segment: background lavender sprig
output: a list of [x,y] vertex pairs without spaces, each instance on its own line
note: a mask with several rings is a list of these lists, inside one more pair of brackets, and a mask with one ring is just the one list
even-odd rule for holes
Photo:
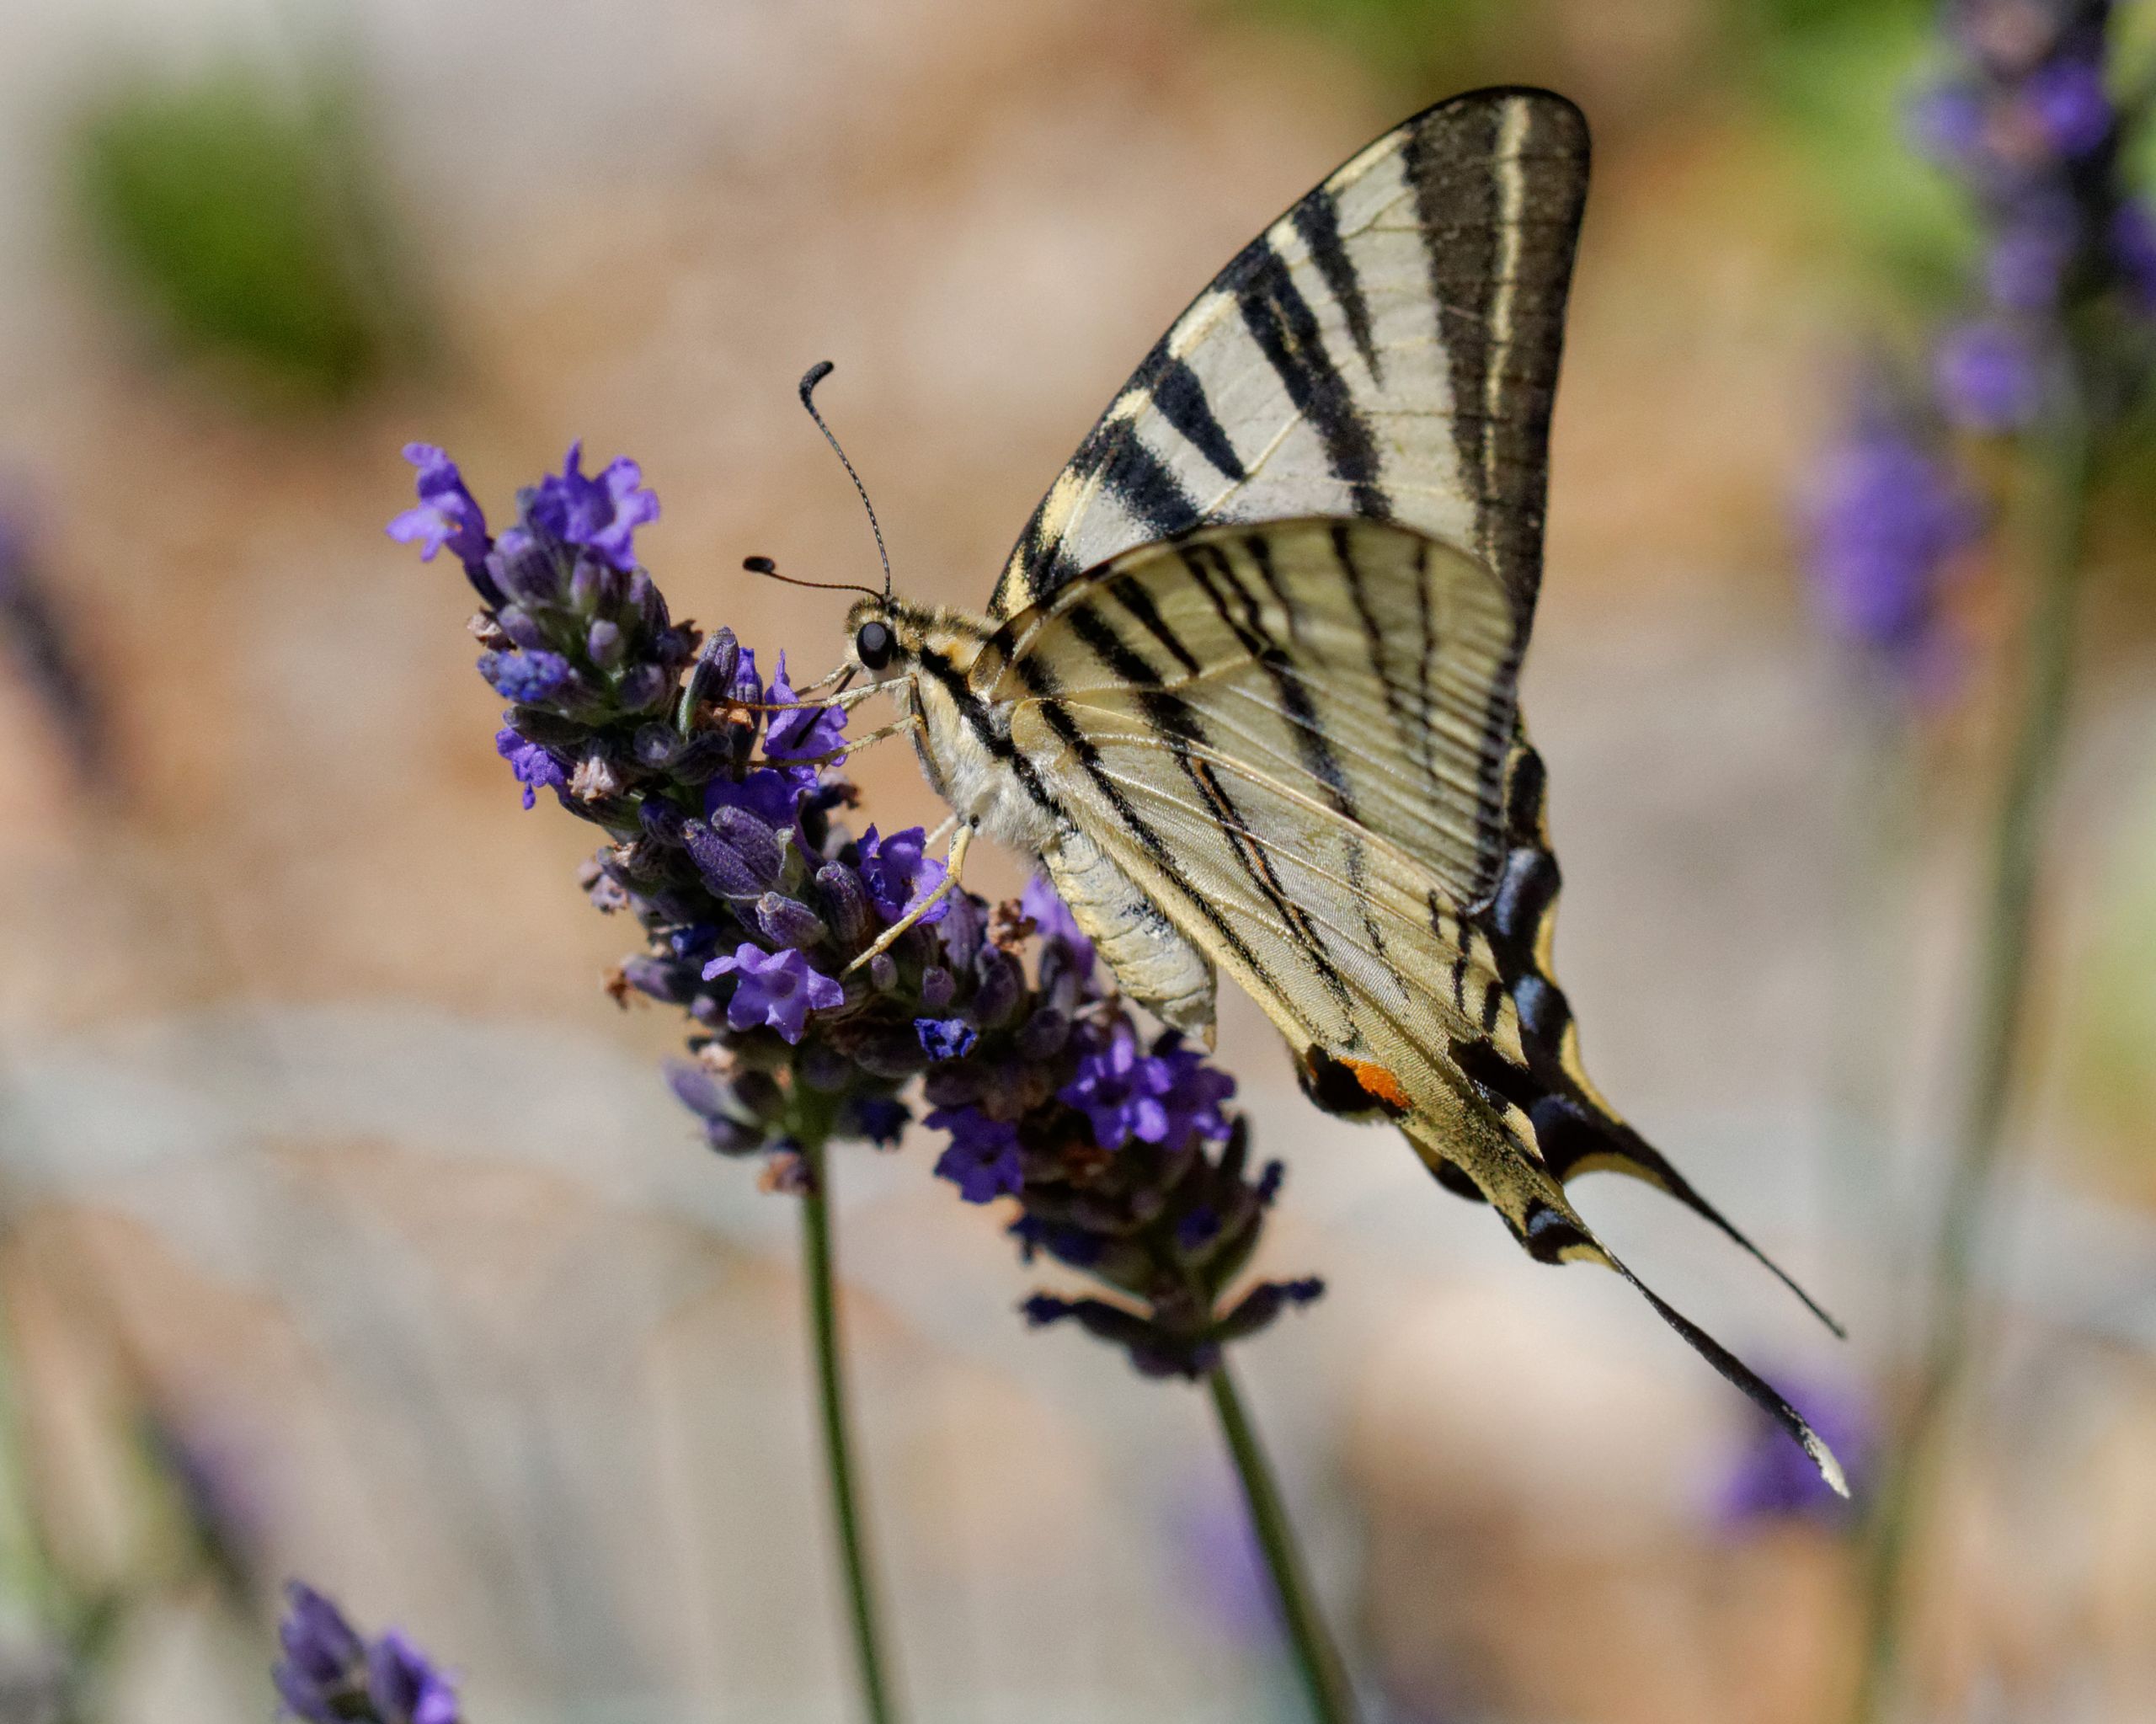
[[462,1716],[453,1684],[408,1636],[393,1628],[371,1640],[359,1633],[334,1600],[303,1583],[293,1580],[286,1585],[286,1608],[278,1626],[281,1655],[272,1673],[284,1715],[312,1724],[460,1724]]

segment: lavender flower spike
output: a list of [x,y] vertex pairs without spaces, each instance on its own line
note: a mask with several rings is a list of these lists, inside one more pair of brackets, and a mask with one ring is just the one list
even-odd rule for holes
[[334,1601],[302,1582],[287,1583],[287,1607],[278,1631],[283,1653],[272,1674],[286,1714],[311,1724],[460,1724],[460,1712],[453,1686],[416,1645],[394,1629],[371,1642],[359,1634]]

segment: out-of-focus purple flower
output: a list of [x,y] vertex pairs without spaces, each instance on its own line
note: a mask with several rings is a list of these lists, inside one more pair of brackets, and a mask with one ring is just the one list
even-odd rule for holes
[[1951,329],[1940,341],[1935,355],[1935,381],[1941,408],[1951,421],[1967,429],[1988,434],[2018,430],[2031,422],[2041,404],[2043,381],[2037,357],[2025,335],[1997,320],[1978,320]]
[[2110,133],[2115,117],[2100,65],[2087,60],[2062,59],[2036,69],[2022,87],[2022,95],[2041,133],[2053,151],[2069,160],[2085,156],[2102,144]]
[[737,1031],[769,1026],[790,1043],[800,1043],[809,1011],[834,1009],[843,1002],[844,993],[840,983],[814,969],[799,951],[790,949],[775,954],[744,941],[732,955],[712,958],[702,973],[707,981],[733,973],[739,978],[728,1009],[728,1023]]
[[1993,302],[2007,309],[2025,312],[2046,311],[2057,302],[2076,243],[2073,212],[2048,200],[2034,201],[2014,214],[1993,241],[1985,264],[1986,288]]
[[1151,1055],[1155,1062],[1166,1065],[1171,1081],[1161,1101],[1169,1115],[1168,1142],[1173,1144],[1193,1134],[1216,1141],[1227,1136],[1230,1124],[1220,1108],[1237,1090],[1235,1079],[1186,1043],[1177,1033],[1169,1032],[1156,1040]]
[[935,1173],[957,1185],[965,1202],[983,1204],[1002,1194],[1017,1195],[1023,1188],[1024,1182],[1017,1128],[1010,1123],[992,1119],[973,1107],[937,1109],[925,1121],[931,1129],[948,1131],[953,1140],[937,1161]]
[[[844,709],[832,705],[814,705],[790,713],[771,713],[765,732],[764,753],[767,759],[783,760],[813,758],[831,754],[841,745],[847,715]],[[781,706],[799,700],[788,678],[783,651],[768,693],[769,702]]]
[[2115,212],[2109,237],[2113,260],[2128,290],[2143,311],[2156,312],[2156,217],[2145,200],[2133,197],[2122,202]]
[[283,1656],[273,1668],[273,1680],[286,1710],[308,1724],[337,1724],[366,1713],[351,1709],[366,1705],[366,1642],[333,1601],[304,1583],[291,1580],[286,1587],[286,1607],[278,1629]]
[[[916,825],[882,837],[873,824],[859,842],[857,867],[877,910],[887,923],[894,921],[923,901],[943,883],[946,871],[942,862],[924,857],[925,830]],[[947,899],[940,900],[920,918],[922,924],[931,925],[943,920],[950,908]]]
[[1071,964],[1081,983],[1091,978],[1095,959],[1094,943],[1083,934],[1068,907],[1044,876],[1030,876],[1022,890],[1020,902],[1023,915],[1033,922],[1042,939],[1060,943],[1069,954]]
[[625,572],[635,567],[633,537],[638,527],[659,518],[659,506],[654,493],[643,487],[640,465],[627,456],[618,457],[597,475],[585,475],[581,469],[581,440],[570,445],[562,475],[550,475],[521,497],[523,523],[503,533],[499,543],[504,556],[517,555],[538,535],[571,549],[582,550],[608,566]]
[[389,536],[401,542],[418,542],[422,561],[430,561],[445,547],[468,566],[483,563],[492,546],[483,510],[465,485],[457,467],[440,446],[414,441],[404,446],[403,456],[419,469],[416,482],[419,504],[395,517],[386,528]]
[[563,655],[543,649],[531,650],[491,651],[482,654],[478,665],[482,675],[502,697],[520,704],[539,704],[552,699],[568,681],[572,668]]
[[513,728],[504,727],[497,732],[496,743],[498,753],[510,764],[515,776],[522,787],[522,800],[525,809],[534,808],[537,788],[551,788],[558,791],[565,787],[568,778],[558,761],[547,750],[527,740]]
[[[1762,1415],[1752,1419],[1746,1438],[1718,1482],[1712,1507],[1718,1520],[1732,1530],[1764,1521],[1810,1519],[1845,1525],[1855,1505],[1828,1487],[1803,1451],[1788,1441],[1785,1433]],[[1849,1388],[1822,1384],[1812,1385],[1800,1398],[1814,1428],[1844,1462],[1854,1487],[1860,1486],[1874,1430],[1865,1403]]]
[[962,1019],[921,1017],[915,1020],[915,1027],[924,1051],[934,1060],[940,1062],[963,1058],[973,1049],[978,1040],[978,1032]]
[[881,1147],[896,1144],[911,1117],[910,1109],[894,1097],[869,1094],[853,1098],[848,1105],[846,1123],[861,1136]]
[[1941,579],[1952,558],[1975,539],[1982,526],[1977,506],[1946,463],[1892,427],[1868,428],[1828,452],[1817,472],[1806,511],[1811,539],[1809,564],[1816,595],[1831,627],[1845,638],[1897,657],[1919,648],[1935,620]]
[[380,1724],[459,1724],[459,1708],[452,1684],[406,1636],[393,1629],[384,1633],[368,1651],[368,1692]]
[[1919,152],[1946,167],[1961,167],[1974,158],[1984,142],[1987,115],[1979,93],[1960,82],[1935,85],[1920,92],[1907,104],[1906,122],[1909,138]]

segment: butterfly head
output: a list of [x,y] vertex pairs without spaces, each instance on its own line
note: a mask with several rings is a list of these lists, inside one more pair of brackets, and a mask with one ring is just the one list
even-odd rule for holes
[[862,598],[850,607],[846,621],[851,658],[867,676],[878,682],[907,675],[915,666],[922,643],[921,622],[896,599],[883,595]]

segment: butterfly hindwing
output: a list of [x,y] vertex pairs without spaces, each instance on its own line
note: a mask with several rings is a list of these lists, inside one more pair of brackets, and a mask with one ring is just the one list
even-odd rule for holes
[[[1525,1248],[1545,1262],[1594,1260],[1640,1284],[1568,1203],[1564,1178],[1602,1166],[1646,1177],[1747,1241],[1602,1102],[1580,1065],[1570,1011],[1548,970],[1557,876],[1543,829],[1540,765],[1520,730],[1515,694],[1520,629],[1508,595],[1486,565],[1412,531],[1376,521],[1315,519],[1203,530],[1123,554],[1007,622],[974,665],[977,688],[1011,717],[1010,741],[1059,800],[1098,868],[1170,923],[1177,946],[1207,955],[1246,988],[1289,1040],[1311,1097],[1332,1112],[1391,1119],[1426,1160],[1491,1202]],[[1766,1384],[1642,1285],[1640,1289],[1684,1337],[1820,1457],[1818,1438]]]
[[1469,93],[1422,112],[1367,147],[1246,248],[1185,312],[1136,371],[1043,500],[1007,563],[990,608],[1009,617],[1118,552],[1203,525],[1316,515],[1395,520],[1478,558],[1494,570],[1523,622],[1531,613],[1540,573],[1548,428],[1588,156],[1585,123],[1571,103],[1543,91],[1500,89]]

